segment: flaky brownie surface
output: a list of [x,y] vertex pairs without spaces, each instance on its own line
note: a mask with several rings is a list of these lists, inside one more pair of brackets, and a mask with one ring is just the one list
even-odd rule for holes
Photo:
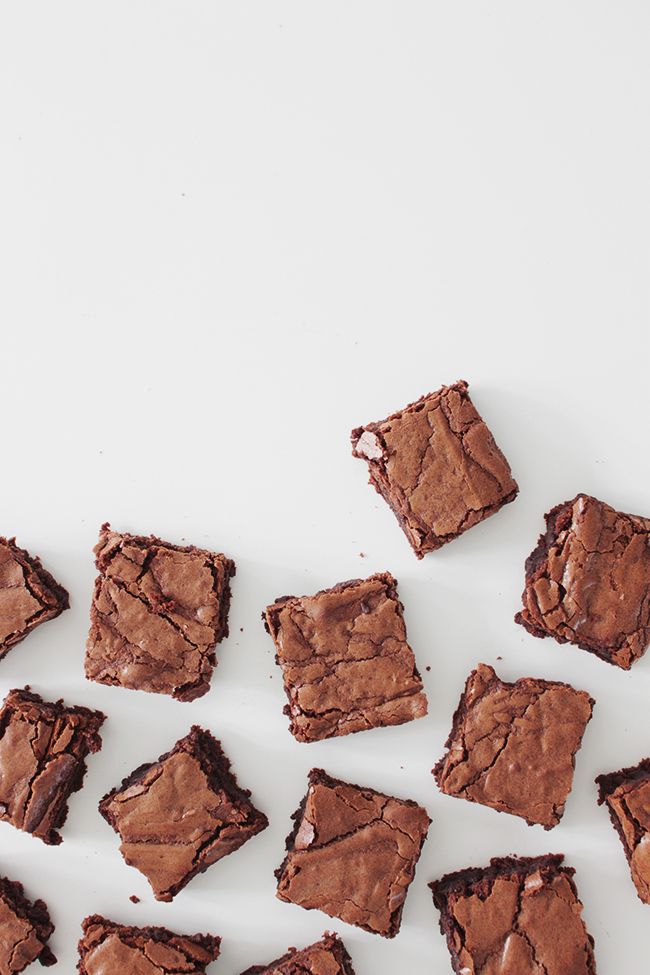
[[0,972],[4,975],[16,975],[37,959],[44,966],[54,965],[57,960],[47,944],[54,930],[47,907],[42,900],[30,901],[25,897],[22,884],[0,877]]
[[69,606],[68,593],[43,566],[39,559],[16,545],[15,539],[0,538],[0,658],[42,623],[55,618]]
[[257,965],[249,968],[241,975],[355,975],[351,959],[342,941],[337,935],[326,932],[321,940],[303,949],[289,949],[287,953],[267,965]]
[[205,975],[207,966],[218,957],[221,938],[206,934],[184,935],[176,934],[163,927],[133,927],[117,924],[98,915],[85,918],[82,924],[83,935],[78,947],[79,953],[78,972],[82,975],[178,975]]
[[599,790],[599,803],[607,805],[612,822],[619,835],[625,851],[633,881],[640,899],[645,903],[650,904],[650,758],[646,758],[637,765],[599,776],[596,780]]

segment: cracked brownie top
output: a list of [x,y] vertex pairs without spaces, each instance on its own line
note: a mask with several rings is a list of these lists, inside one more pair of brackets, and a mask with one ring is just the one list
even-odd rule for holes
[[78,968],[80,975],[163,975],[205,975],[207,966],[219,956],[220,938],[205,934],[179,935],[161,927],[131,927],[117,924],[96,914],[85,919],[82,923],[83,936],[79,943],[79,961]]
[[447,940],[454,971],[460,975],[595,975],[593,940],[588,934],[581,916],[582,908],[573,879],[574,870],[562,865],[562,855],[549,855],[536,858],[505,858],[492,860],[489,867],[463,870],[448,875],[430,885],[435,905],[440,912],[440,927]]
[[395,579],[388,573],[379,573],[365,580],[353,580],[322,591],[311,597],[283,597],[267,608],[263,618],[274,640],[289,702],[284,711],[291,719],[290,730],[299,741],[308,742],[385,725],[397,725],[426,715],[427,701],[412,650],[407,642],[402,603],[398,599]]
[[99,811],[121,838],[120,850],[128,864],[137,868],[146,876],[158,900],[169,901],[196,875],[235,850],[268,825],[267,817],[253,806],[248,791],[240,788],[219,743],[208,731],[194,726],[186,737],[178,741],[173,749],[154,762],[140,766],[114,790],[100,800]]
[[41,564],[40,560],[17,546],[14,539],[0,538],[0,659],[40,624],[56,617],[70,606],[68,593]]
[[67,817],[67,803],[71,793],[81,788],[86,769],[86,758],[89,752],[97,752],[101,747],[100,728],[105,719],[105,714],[80,707],[67,707],[61,701],[50,703],[26,689],[10,691],[0,711],[0,819],[40,838],[47,844],[60,844],[61,837],[58,831]]
[[368,461],[371,482],[392,508],[417,557],[440,547],[498,510],[517,496],[518,489],[506,460],[470,399],[466,382],[461,381],[428,395],[385,419],[352,430],[353,455]]
[[512,684],[501,681],[491,667],[481,663],[468,679],[453,721],[452,731],[445,745],[449,750],[433,770],[440,789],[446,794],[467,799],[523,818],[530,824],[540,824],[549,830],[559,822],[572,785],[576,754],[591,716],[594,702],[586,692],[576,690],[567,684],[524,678]]
[[536,637],[552,636],[560,643],[570,642],[597,655],[608,662],[627,669],[644,653],[650,640],[650,519],[622,513],[588,495],[580,494],[575,498],[557,506],[546,515],[546,529],[526,563],[526,576],[522,611],[514,618]]
[[636,766],[623,769],[617,772],[599,776],[596,780],[599,790],[599,804],[606,803],[609,810],[611,820],[618,833],[623,844],[633,880],[639,897],[644,902],[650,904],[650,758],[646,758]]
[[215,645],[229,633],[227,621],[230,599],[230,579],[235,573],[235,564],[224,556],[190,546],[176,546],[155,538],[116,533],[106,524],[102,528],[95,552],[99,575],[95,583],[85,665],[87,677],[98,682],[171,695],[180,700],[189,701],[207,693],[215,662]]
[[252,966],[241,975],[355,975],[350,956],[338,935],[326,932],[321,940],[301,950],[291,949],[284,955],[267,965]]
[[22,884],[0,877],[0,972],[4,975],[16,975],[37,959],[43,967],[54,965],[58,961],[46,943],[54,931],[47,907],[42,900],[31,902],[25,898]]
[[398,799],[370,789],[333,779],[320,769],[313,769],[309,775],[308,793],[294,816],[294,830],[287,840],[287,857],[276,873],[278,881],[277,897],[308,909],[315,909],[376,934],[391,938],[399,932],[404,903],[430,823],[427,811],[412,801]]

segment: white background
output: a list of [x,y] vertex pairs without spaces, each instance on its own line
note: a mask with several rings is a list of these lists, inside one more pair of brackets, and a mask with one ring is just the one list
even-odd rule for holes
[[[51,905],[60,972],[73,972],[80,920],[93,911],[133,924],[161,923],[184,933],[207,929],[224,937],[214,975],[233,975],[334,928],[343,934],[359,975],[451,971],[426,883],[448,870],[485,863],[491,855],[563,851],[575,867],[601,975],[645,970],[650,949],[650,909],[636,898],[619,841],[595,797],[594,776],[650,754],[650,654],[628,675],[577,649],[534,639],[513,623],[523,583],[523,565],[549,507],[583,490],[634,513],[650,514],[648,426],[650,159],[650,6],[639,2],[315,2],[25,1],[0,10],[0,271],[2,447],[0,531],[39,555],[71,593],[72,610],[35,632],[0,664],[0,692],[29,683],[44,695],[105,710],[104,751],[91,759],[84,789],[72,799],[62,847],[52,848],[1,824],[0,869]],[[229,640],[221,645],[212,691],[194,704],[87,683],[81,667],[94,571],[91,550],[103,523],[225,551],[237,561]],[[282,684],[259,613],[278,594],[302,593],[384,568],[395,573],[431,705],[428,719],[306,746],[287,732]],[[571,681],[597,699],[563,821],[553,832],[438,793],[429,770],[441,754],[461,685],[476,661],[497,662],[505,679],[528,675]],[[274,877],[294,810],[313,766],[424,803],[434,819],[396,940],[390,942],[274,899]],[[517,502],[423,562],[416,561],[389,510],[366,483],[366,467],[349,455],[348,431],[462,376],[511,464],[522,490]],[[97,800],[138,764],[163,752],[195,722],[205,724],[221,739],[241,781],[272,821],[269,830],[192,882],[170,905],[155,903],[143,876],[122,863],[115,835],[97,814]]]

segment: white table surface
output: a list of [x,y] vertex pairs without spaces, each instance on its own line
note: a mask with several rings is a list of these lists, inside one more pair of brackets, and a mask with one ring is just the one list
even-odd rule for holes
[[[561,2],[217,2],[29,1],[5,5],[0,16],[0,277],[3,443],[0,531],[39,555],[71,592],[72,610],[42,627],[0,662],[0,692],[29,683],[42,694],[106,710],[103,752],[91,759],[84,789],[72,799],[62,847],[50,848],[0,823],[0,868],[51,905],[60,972],[74,971],[80,920],[94,911],[131,924],[160,923],[183,932],[209,930],[224,937],[214,975],[233,975],[333,929],[343,934],[359,975],[451,971],[426,883],[451,869],[486,863],[491,855],[564,851],[576,874],[602,975],[645,970],[650,949],[650,908],[638,902],[619,841],[595,797],[594,776],[650,754],[650,655],[626,674],[577,649],[534,639],[513,623],[523,583],[523,565],[550,506],[584,490],[632,513],[650,514],[648,426],[650,159],[650,7],[647,3]],[[106,519],[116,527],[225,551],[237,561],[229,639],[221,645],[212,691],[194,704],[88,683],[82,668],[97,530]],[[430,696],[430,716],[414,723],[305,746],[288,734],[281,680],[259,613],[278,594],[302,593],[384,568],[397,576],[411,640]],[[438,793],[429,770],[440,756],[461,687],[473,665],[496,659],[505,679],[528,675],[571,681],[597,699],[563,821],[553,832]],[[397,938],[390,942],[274,899],[274,871],[310,766],[423,803],[434,819]],[[349,449],[348,431],[462,376],[521,484],[518,501],[420,563]],[[156,904],[144,878],[121,861],[115,836],[96,811],[99,798],[138,764],[165,752],[196,721],[220,737],[241,781],[272,821],[268,830],[190,884],[171,904]]]

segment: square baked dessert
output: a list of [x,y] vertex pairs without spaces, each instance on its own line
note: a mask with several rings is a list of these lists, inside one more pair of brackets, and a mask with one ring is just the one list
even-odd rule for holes
[[303,949],[290,948],[286,954],[266,965],[259,965],[248,968],[242,975],[355,975],[350,956],[338,935],[326,932],[321,940]]
[[127,864],[135,867],[148,879],[157,900],[170,901],[192,878],[237,849],[268,825],[267,817],[255,808],[250,800],[250,792],[240,788],[218,741],[206,730],[194,725],[189,734],[155,762],[143,764],[100,801],[99,811],[121,839],[120,850]]
[[576,754],[591,716],[594,702],[586,692],[576,690],[568,684],[528,678],[509,683],[501,681],[491,666],[480,664],[469,676],[454,717],[451,732],[446,744],[447,753],[434,768],[433,773],[442,792],[521,817],[530,825],[539,824],[549,830],[560,821],[573,781]]
[[650,904],[650,758],[646,758],[635,766],[622,769],[617,772],[601,775],[596,780],[599,790],[599,804],[605,803],[608,808],[611,820],[622,842],[628,862],[632,878],[639,897],[644,903]]
[[321,769],[314,769],[309,774],[308,791],[301,805],[294,815],[294,828],[286,842],[286,858],[275,874],[278,881],[277,898],[309,909],[318,909],[326,914],[388,938],[394,937],[399,931],[405,899],[431,822],[425,809],[411,801],[398,799],[361,786],[349,784],[331,777]]
[[0,819],[43,840],[46,844],[57,845],[63,840],[58,831],[67,817],[69,796],[82,787],[88,753],[96,753],[101,747],[100,729],[105,719],[104,713],[81,707],[67,706],[62,701],[48,702],[28,689],[10,691],[0,710]]
[[595,975],[596,970],[592,940],[581,916],[582,908],[573,879],[574,870],[563,865],[563,855],[548,855],[535,858],[501,858],[492,860],[489,867],[463,870],[449,874],[430,886],[435,904],[440,912],[440,928],[447,941],[454,972],[458,975],[568,975]]
[[216,661],[215,647],[228,633],[228,614],[230,602],[230,580],[235,573],[235,564],[225,556],[190,546],[177,546],[153,536],[143,537],[114,532],[105,523],[94,551],[99,572],[95,585],[91,610],[91,624],[87,643],[85,669],[88,678],[105,684],[170,695],[179,700],[190,701],[207,693]]
[[650,519],[622,513],[588,495],[581,495],[554,508],[546,515],[546,532],[540,536],[537,546],[526,561],[522,611],[514,619],[536,637],[550,636],[560,643],[572,643],[626,670],[644,653],[650,640]]
[[505,457],[497,446],[491,433],[470,399],[466,382],[460,381],[425,396],[383,420],[356,428],[351,435],[354,456],[367,461],[371,483],[393,511],[417,557],[441,547],[515,499],[518,488]]
[[47,944],[54,930],[47,907],[41,899],[31,903],[25,896],[22,884],[0,877],[0,972],[4,975],[14,975],[21,972],[37,959],[45,967],[55,965],[57,960]]
[[78,970],[80,975],[178,975],[205,975],[207,966],[219,956],[220,938],[205,934],[185,935],[176,934],[163,927],[133,927],[117,924],[98,915],[92,915],[82,922],[83,935],[78,945],[79,957]]
[[290,718],[290,730],[298,741],[309,742],[382,726],[399,725],[427,714],[427,702],[413,652],[407,641],[402,602],[398,598],[396,580],[385,571],[370,577],[342,583],[309,597],[286,596],[267,607],[263,618],[275,644],[277,661],[282,669],[285,689],[289,702],[284,711]]
[[15,645],[20,642],[39,625],[58,616],[69,607],[69,597],[67,592],[43,566],[39,559],[16,545],[14,538],[8,539],[0,536],[0,660]]

